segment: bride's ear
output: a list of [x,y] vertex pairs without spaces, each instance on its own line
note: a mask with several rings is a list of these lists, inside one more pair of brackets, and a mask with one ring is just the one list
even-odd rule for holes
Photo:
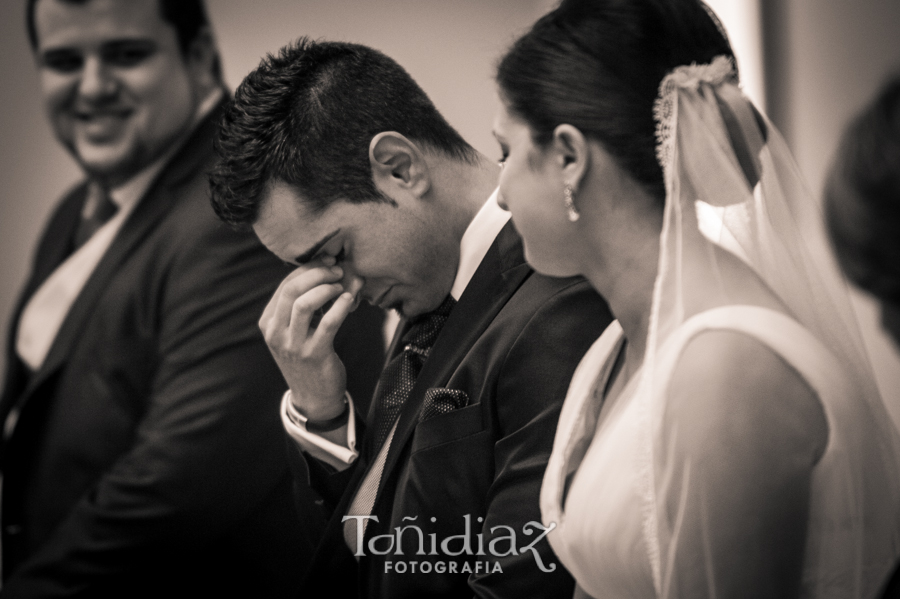
[[577,191],[589,167],[591,149],[586,139],[579,129],[569,124],[561,124],[554,129],[552,143],[554,153],[562,173],[563,181]]

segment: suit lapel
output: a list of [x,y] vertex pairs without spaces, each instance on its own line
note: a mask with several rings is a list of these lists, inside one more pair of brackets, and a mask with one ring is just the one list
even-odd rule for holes
[[26,401],[28,396],[69,359],[86,322],[93,313],[95,305],[122,263],[152,231],[170,210],[176,198],[171,189],[182,180],[196,171],[208,155],[212,138],[215,133],[217,109],[202,123],[180,151],[171,159],[128,218],[100,261],[71,307],[42,365],[31,379],[25,392],[19,403]]
[[165,213],[172,201],[172,196],[158,189],[144,197],[124,225],[100,261],[71,307],[56,336],[46,358],[29,385],[29,391],[39,385],[68,359],[87,319],[91,316],[95,305],[120,265]]
[[20,303],[21,310],[33,294],[65,259],[69,256],[73,249],[75,233],[81,221],[81,215],[88,193],[88,182],[83,182],[64,201],[59,212],[54,218],[43,237],[46,245],[40,249],[40,255],[35,264],[32,276],[23,292]]
[[29,370],[19,358],[16,349],[16,341],[20,317],[29,299],[40,286],[66,258],[72,249],[72,240],[81,218],[81,214],[87,195],[87,185],[83,182],[66,197],[53,217],[41,239],[32,273],[17,301],[11,317],[7,339],[7,370],[2,399],[0,403],[0,422],[5,422],[7,416],[20,396],[29,379]]
[[532,271],[525,262],[520,239],[510,221],[501,231],[491,246],[440,333],[400,415],[387,457],[375,504],[381,499],[385,484],[398,464],[404,448],[409,441],[417,424],[426,389],[446,383],[467,353],[513,294]]

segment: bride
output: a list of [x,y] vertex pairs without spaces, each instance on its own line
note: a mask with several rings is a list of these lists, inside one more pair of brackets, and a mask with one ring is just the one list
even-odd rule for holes
[[524,240],[527,259],[540,272],[560,276],[584,275],[607,300],[617,319],[585,356],[571,383],[543,484],[540,508],[554,551],[579,584],[576,594],[600,597],[873,597],[900,551],[899,442],[873,382],[844,287],[829,256],[820,217],[779,134],[741,93],[730,47],[718,21],[700,0],[565,0],[514,44],[497,69],[501,107],[493,128],[503,153],[500,194]]

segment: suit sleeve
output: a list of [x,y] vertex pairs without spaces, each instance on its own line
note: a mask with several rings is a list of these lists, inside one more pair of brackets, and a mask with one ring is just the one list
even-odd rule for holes
[[[291,470],[296,481],[302,485],[311,487],[317,494],[317,499],[321,501],[326,510],[326,517],[330,518],[334,509],[340,502],[342,497],[354,476],[355,470],[359,467],[358,452],[354,449],[355,456],[351,463],[345,467],[340,469],[335,468],[330,462],[311,455],[297,439],[294,432],[288,428],[287,419],[283,416],[283,425],[286,430]],[[361,439],[365,424],[354,405],[353,419],[356,439]],[[284,415],[284,409],[280,412]]]
[[[495,476],[489,492],[489,501],[483,529],[486,548],[496,538],[499,552],[508,552],[511,543],[499,538],[511,535],[507,527],[515,531],[516,551],[504,557],[494,558],[502,566],[502,573],[473,574],[468,581],[477,597],[563,597],[572,595],[574,581],[555,557],[546,537],[538,540],[544,531],[538,501],[545,468],[551,452],[559,414],[575,368],[592,343],[597,339],[612,319],[605,302],[582,279],[562,288],[543,303],[523,328],[504,359],[496,391],[497,416],[502,430],[494,450]],[[540,283],[533,278],[532,283],[549,284],[548,279],[540,277]]]
[[146,356],[149,394],[131,446],[83,496],[47,543],[5,585],[3,597],[63,597],[88,594],[130,574],[146,559],[160,564],[160,555],[174,563],[191,557],[191,552],[223,536],[261,503],[287,471],[277,406],[285,385],[257,329],[257,318],[286,270],[248,234],[238,234],[217,223],[198,227],[172,244],[171,257],[153,276],[161,279],[146,288],[160,296],[142,298],[157,306],[148,311],[156,334],[154,355]]

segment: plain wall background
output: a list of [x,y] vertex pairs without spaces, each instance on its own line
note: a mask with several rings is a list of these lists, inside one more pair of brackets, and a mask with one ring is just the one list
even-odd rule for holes
[[[873,97],[890,74],[900,74],[900,3],[896,0],[765,0],[763,4],[763,23],[769,54],[766,81],[769,115],[782,131],[808,183],[817,197],[821,197],[826,173],[846,124]],[[896,425],[900,426],[900,352],[879,326],[880,314],[870,296],[854,291],[853,298],[878,383]]]
[[[500,157],[489,131],[496,105],[492,75],[495,60],[514,38],[556,2],[552,0],[207,0],[223,59],[227,81],[233,88],[258,62],[261,56],[302,35],[364,43],[380,49],[405,66],[447,118],[477,149],[492,157]],[[765,90],[767,112],[781,128],[814,192],[820,193],[824,174],[845,123],[874,93],[886,76],[900,68],[900,3],[895,0],[721,0],[722,19],[748,25],[749,33],[731,30],[735,44],[753,44],[755,22],[762,23],[762,50],[767,68],[755,86]],[[8,318],[28,270],[35,241],[54,203],[80,176],[77,168],[53,139],[43,115],[36,73],[24,29],[24,0],[0,1],[0,161],[0,340],[0,365],[4,358]],[[880,332],[874,307],[870,299],[857,293],[857,305],[880,386],[896,421],[900,424],[900,354]]]

